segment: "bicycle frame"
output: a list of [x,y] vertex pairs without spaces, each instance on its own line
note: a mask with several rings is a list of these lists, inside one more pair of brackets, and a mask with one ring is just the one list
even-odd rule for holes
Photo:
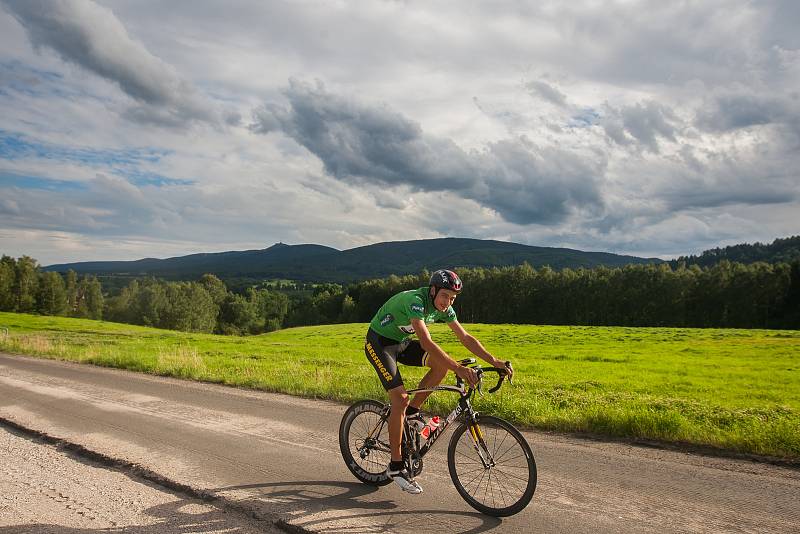
[[425,456],[439,438],[452,423],[462,415],[467,414],[469,422],[474,422],[474,413],[469,399],[472,395],[472,391],[465,391],[464,386],[449,386],[437,386],[433,388],[424,388],[408,390],[407,393],[410,395],[422,392],[451,391],[459,393],[460,397],[459,402],[451,413],[442,421],[438,427],[431,432],[424,444],[415,451],[421,458]]

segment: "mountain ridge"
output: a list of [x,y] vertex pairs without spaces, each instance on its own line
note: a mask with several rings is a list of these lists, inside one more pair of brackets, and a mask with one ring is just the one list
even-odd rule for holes
[[349,282],[392,275],[416,274],[425,269],[469,267],[497,267],[527,263],[538,268],[548,265],[553,269],[606,266],[612,267],[635,263],[663,263],[659,258],[646,258],[602,252],[589,252],[566,248],[542,247],[503,241],[448,237],[431,239],[383,242],[342,250],[315,244],[292,245],[277,243],[265,249],[192,254],[162,259],[147,258],[130,261],[95,261],[47,265],[44,270],[63,272],[70,270],[86,274],[156,276],[177,279],[192,279],[209,272],[224,279],[234,277],[271,278],[321,282]]

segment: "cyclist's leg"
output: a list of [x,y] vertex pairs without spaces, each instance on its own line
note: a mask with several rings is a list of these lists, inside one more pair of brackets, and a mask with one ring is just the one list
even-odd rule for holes
[[409,403],[409,397],[403,385],[402,384],[388,391],[391,404],[391,411],[389,417],[389,436],[391,455],[391,460],[394,462],[402,461],[401,447],[403,424],[405,416],[405,410]]
[[397,366],[397,354],[401,348],[399,344],[386,347],[382,345],[380,337],[370,329],[368,333],[365,345],[365,353],[368,359],[380,377],[382,385],[387,392],[392,407],[389,419],[389,436],[392,461],[402,461],[401,449],[403,422],[405,415],[405,411],[409,401],[408,395],[403,385],[403,380]]
[[404,464],[402,456],[402,436],[405,412],[409,402],[409,397],[403,385],[403,381],[397,366],[398,353],[406,346],[398,344],[384,347],[381,343],[381,339],[370,330],[368,334],[365,346],[365,352],[369,360],[378,373],[390,399],[391,407],[389,418],[389,436],[391,460],[387,468],[386,474],[391,478],[405,491],[412,494],[418,494],[423,491]]
[[[423,349],[417,340],[410,342],[403,352],[398,355],[398,361],[404,365],[419,366],[428,366],[429,370],[419,383],[418,388],[431,388],[440,384],[447,374],[448,370],[437,358],[432,357]],[[429,392],[421,392],[415,394],[410,403],[411,407],[419,409],[431,393]]]

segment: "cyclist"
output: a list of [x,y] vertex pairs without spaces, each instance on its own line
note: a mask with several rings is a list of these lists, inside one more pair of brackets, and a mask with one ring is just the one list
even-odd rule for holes
[[[406,416],[419,429],[426,424],[419,411],[430,392],[419,392],[410,401],[396,362],[412,366],[426,366],[430,368],[419,384],[418,388],[431,388],[440,384],[448,371],[452,371],[472,387],[478,382],[475,370],[460,365],[433,341],[426,324],[438,321],[447,323],[461,343],[471,352],[495,367],[511,369],[488,352],[477,339],[468,333],[458,321],[452,305],[464,286],[456,273],[450,270],[441,269],[433,272],[428,286],[401,292],[390,298],[378,311],[372,319],[366,338],[365,349],[366,356],[377,372],[391,402],[391,410],[389,418],[389,435],[391,459],[386,472],[403,490],[412,494],[422,493],[422,489],[413,476],[403,465],[401,447],[403,423]],[[416,334],[418,340],[411,340],[411,334]]]

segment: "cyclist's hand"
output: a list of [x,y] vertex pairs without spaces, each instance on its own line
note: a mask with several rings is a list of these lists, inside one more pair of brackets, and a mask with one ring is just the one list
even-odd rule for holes
[[479,381],[477,373],[474,369],[468,367],[460,366],[455,370],[455,374],[464,380],[468,384],[472,387],[475,387]]
[[494,367],[506,370],[506,376],[509,380],[513,379],[513,368],[511,367],[511,363],[509,360],[508,362],[495,358],[492,364]]

